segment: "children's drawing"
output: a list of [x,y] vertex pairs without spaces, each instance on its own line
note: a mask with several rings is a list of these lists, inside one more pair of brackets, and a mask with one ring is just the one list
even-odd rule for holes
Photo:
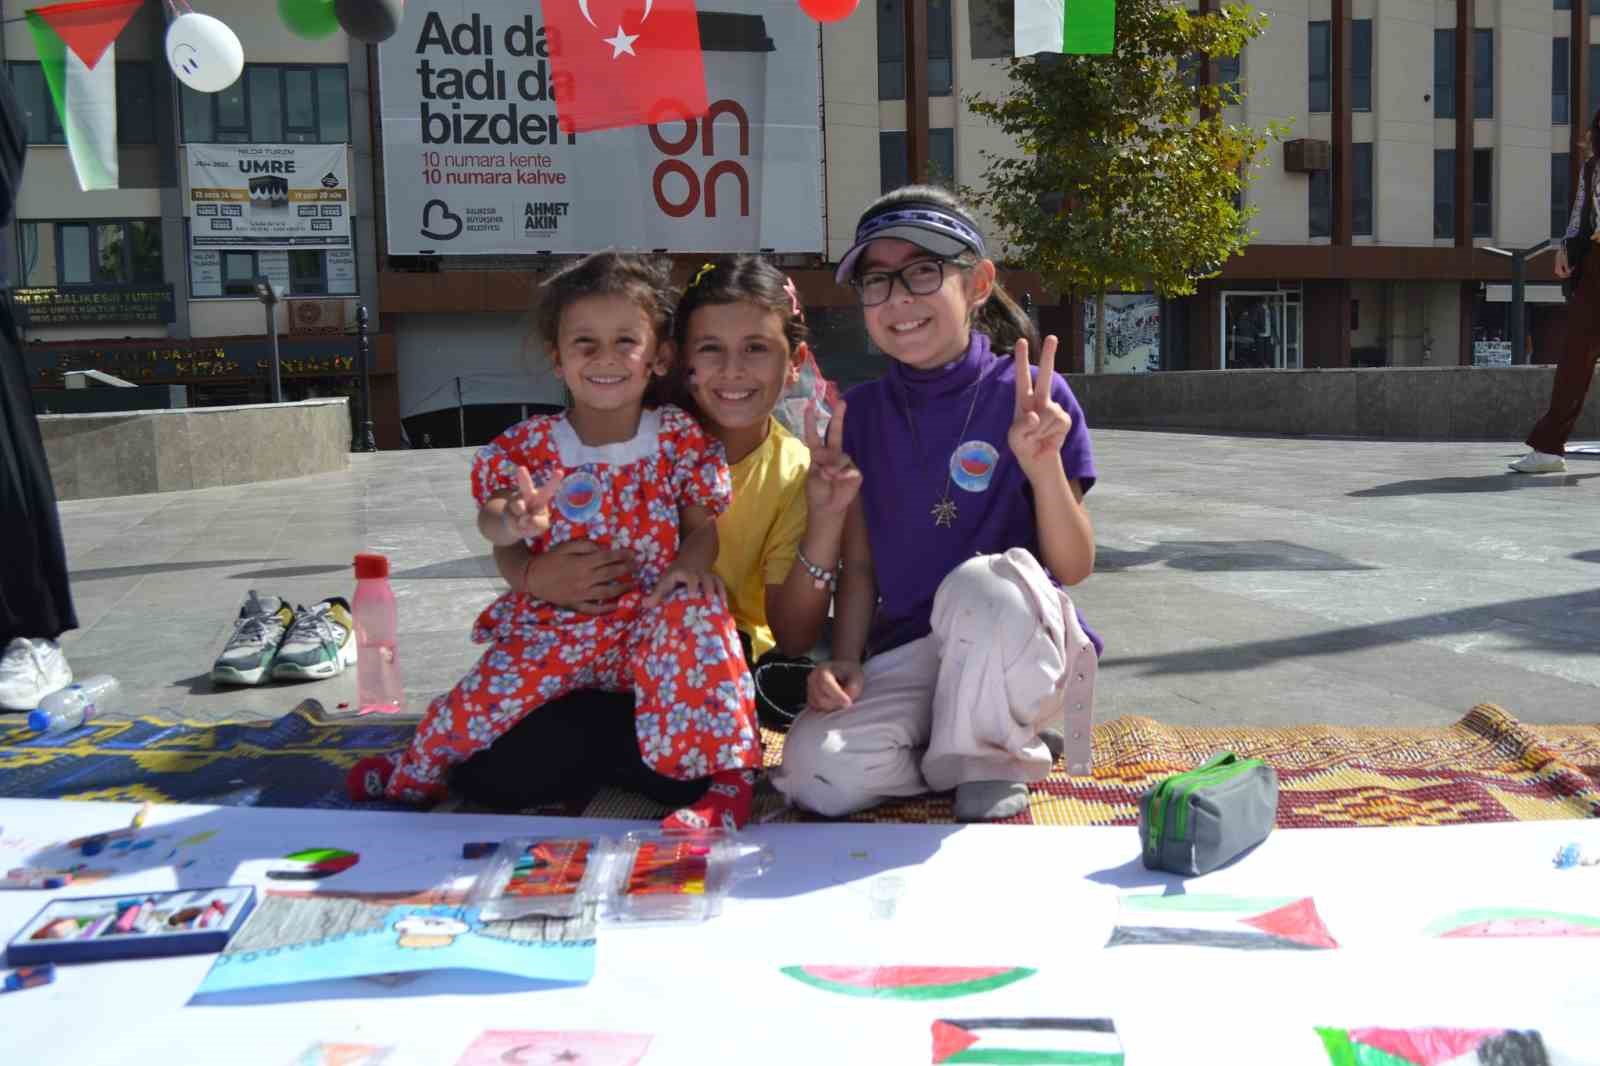
[[1344,1029],[1318,1027],[1318,1032],[1332,1066],[1504,1066],[1558,1066],[1548,1053],[1539,1032],[1521,1030],[1428,1028],[1407,1029],[1363,1028]]
[[648,1035],[594,1031],[527,1031],[489,1030],[480,1035],[457,1062],[456,1066],[504,1066],[508,1064],[525,1064],[535,1066],[634,1066],[642,1061],[651,1039]]
[[391,1047],[353,1043],[331,1043],[319,1042],[308,1047],[294,1062],[294,1066],[380,1066],[391,1052]]
[[1595,937],[1600,937],[1600,916],[1528,908],[1498,907],[1462,910],[1435,921],[1425,930],[1429,935],[1448,938]]
[[1034,969],[1015,967],[928,966],[887,966],[867,967],[809,965],[784,967],[781,972],[805,984],[842,995],[870,998],[912,1000],[929,1000],[955,998],[995,990],[1024,979],[1036,973]]
[[397,904],[393,899],[334,896],[269,894],[258,904],[256,913],[217,959],[196,993],[200,996],[317,981],[452,969],[489,972],[534,981],[581,985],[593,978],[595,954],[593,917],[562,919],[539,917],[500,922],[482,922],[476,908],[450,904]]
[[1313,950],[1339,947],[1324,925],[1311,897],[1240,897],[1210,894],[1157,895],[1133,894],[1122,896],[1118,921],[1107,946],[1176,944],[1248,950]]
[[933,1063],[1010,1064],[1017,1066],[1070,1063],[1076,1066],[1123,1066],[1124,1056],[1113,1020],[1105,1018],[1021,1018],[940,1019],[932,1024]]
[[319,880],[347,870],[359,862],[361,856],[357,853],[335,848],[313,848],[297,851],[285,857],[280,864],[267,872],[267,878],[278,880]]

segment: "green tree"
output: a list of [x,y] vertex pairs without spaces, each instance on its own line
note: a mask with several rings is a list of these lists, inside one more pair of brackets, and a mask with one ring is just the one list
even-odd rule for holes
[[1055,291],[1095,294],[1097,315],[1095,371],[1103,370],[1105,351],[1105,294],[1110,291],[1150,287],[1165,297],[1194,293],[1198,279],[1213,276],[1249,242],[1251,209],[1237,206],[1252,163],[1279,127],[1260,130],[1225,122],[1224,109],[1242,99],[1236,84],[1202,85],[1195,75],[1201,58],[1232,58],[1266,29],[1267,19],[1245,4],[1231,4],[1202,17],[1169,0],[1118,0],[1113,55],[1044,55],[1009,60],[1012,89],[1002,98],[968,97],[969,108],[1007,133],[1021,151],[1004,155],[985,151],[984,185],[963,191],[992,215],[1010,249],[1009,259],[1038,272]]

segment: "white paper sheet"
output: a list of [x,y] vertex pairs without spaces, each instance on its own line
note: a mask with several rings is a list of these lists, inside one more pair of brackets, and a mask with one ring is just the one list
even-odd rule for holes
[[[940,1019],[1064,1017],[1113,1018],[1129,1064],[1326,1064],[1317,1028],[1444,1026],[1538,1030],[1556,1064],[1600,1063],[1600,989],[1591,977],[1600,949],[1597,939],[1448,940],[1426,935],[1429,923],[1456,910],[1496,905],[1600,914],[1600,867],[1556,871],[1552,856],[1568,840],[1600,853],[1600,821],[1451,827],[1279,831],[1235,866],[1188,882],[1143,870],[1133,829],[776,824],[747,831],[776,852],[770,874],[738,885],[719,918],[686,928],[601,928],[596,980],[577,990],[509,991],[488,977],[438,973],[396,983],[350,982],[333,998],[234,1006],[186,1005],[212,961],[208,956],[62,967],[49,987],[0,996],[0,1047],[48,1049],[50,1062],[286,1064],[318,1041],[392,1045],[386,1064],[456,1063],[484,1030],[596,1030],[649,1035],[641,1066],[931,1063],[933,1023]],[[162,806],[155,808],[145,833],[181,840],[216,831],[193,850],[194,865],[175,872],[161,844],[104,863],[117,876],[61,895],[89,895],[242,882],[273,889],[264,872],[288,852],[319,845],[361,852],[357,867],[306,887],[318,892],[428,888],[483,865],[460,859],[461,843],[523,835],[619,834],[635,824],[502,817]],[[1122,892],[1312,896],[1338,950],[1252,952],[1178,946],[1106,948]],[[786,977],[782,967],[803,966],[1021,966],[1037,972],[993,992],[942,1000],[889,1000],[840,995]],[[39,846],[128,824],[132,805],[0,800],[0,865],[23,865]],[[7,940],[53,893],[0,892],[0,930]]]

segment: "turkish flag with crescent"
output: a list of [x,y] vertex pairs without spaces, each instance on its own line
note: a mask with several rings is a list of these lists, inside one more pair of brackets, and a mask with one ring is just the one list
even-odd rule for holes
[[559,0],[543,0],[543,10],[559,123],[570,132],[584,132],[681,120],[705,115],[709,105],[696,9],[693,0]]

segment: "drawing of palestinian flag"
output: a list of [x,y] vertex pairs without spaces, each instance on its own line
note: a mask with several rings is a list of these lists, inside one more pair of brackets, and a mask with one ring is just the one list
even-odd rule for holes
[[1600,937],[1600,916],[1525,908],[1500,907],[1471,909],[1457,912],[1432,923],[1426,931],[1429,935],[1447,938],[1593,937]]
[[929,1000],[953,998],[985,992],[1004,987],[1030,976],[1037,971],[1028,968],[1002,967],[900,966],[864,967],[807,965],[784,967],[781,972],[805,984],[842,995],[871,998],[910,1000]]
[[1439,1028],[1398,1029],[1372,1028],[1342,1029],[1318,1027],[1317,1031],[1328,1055],[1331,1066],[1510,1066],[1561,1066],[1548,1053],[1538,1032],[1498,1029],[1461,1029]]
[[142,5],[142,0],[84,0],[28,10],[25,14],[81,188],[85,191],[118,188],[118,172],[114,40]]
[[1004,1066],[1027,1066],[1031,1064],[1071,1064],[1075,1066],[1123,1066],[1124,1056],[1113,1020],[1104,1018],[982,1018],[959,1020],[941,1020],[933,1022],[933,1063],[1000,1064]]
[[1244,897],[1188,894],[1172,896],[1138,894],[1122,896],[1118,921],[1107,946],[1178,944],[1250,950],[1313,950],[1339,947],[1322,922],[1311,897]]

